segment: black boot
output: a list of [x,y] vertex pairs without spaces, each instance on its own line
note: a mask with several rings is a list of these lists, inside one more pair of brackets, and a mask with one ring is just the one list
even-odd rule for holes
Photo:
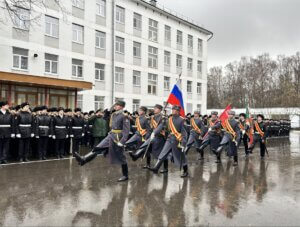
[[197,149],[198,153],[200,154],[198,160],[204,160],[204,151],[200,149]]
[[88,153],[88,154],[83,157],[82,157],[76,152],[74,153],[74,157],[75,157],[79,164],[80,165],[82,166],[91,161],[97,157],[97,153],[92,151]]
[[122,167],[122,172],[123,176],[117,180],[119,181],[117,182],[121,182],[129,180],[128,179],[128,165],[127,164],[123,164]]
[[216,157],[217,156],[216,164],[217,163],[221,163],[221,153],[217,153]]
[[144,152],[144,149],[139,149],[134,155],[132,151],[130,152],[129,153],[129,154],[133,161],[135,161],[139,159],[139,158],[143,156]]
[[184,171],[182,175],[180,176],[183,178],[184,178],[189,176],[188,171],[188,166],[186,165],[184,166],[183,167],[183,171]]
[[163,163],[164,169],[159,172],[162,173],[168,173],[168,161],[166,158],[166,161],[165,159]]
[[155,174],[157,174],[159,169],[163,162],[162,160],[158,160],[154,167],[150,167],[149,170],[153,172]]
[[150,167],[151,163],[151,156],[149,155],[147,156],[146,165],[142,167],[144,168],[142,169],[149,169],[151,166]]
[[238,156],[234,156],[234,162],[233,166],[238,166]]

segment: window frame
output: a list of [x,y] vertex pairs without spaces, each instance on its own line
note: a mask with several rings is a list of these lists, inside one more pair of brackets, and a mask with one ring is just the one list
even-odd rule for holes
[[[49,55],[57,56],[57,60],[55,60],[47,59],[45,55],[45,69],[44,67],[45,71],[43,71],[47,74],[54,75],[58,75],[59,69],[59,57],[58,55],[50,54]],[[46,70],[46,62],[49,62],[49,67],[50,71],[48,73]],[[53,63],[56,63],[56,73],[52,72],[53,67]]]
[[[59,38],[59,18],[54,17],[47,15],[45,15],[45,35],[51,37],[55,38]],[[55,35],[53,31],[54,31],[54,28],[52,27],[57,26],[57,36]],[[49,24],[50,28],[49,27],[50,32],[50,33],[51,34],[47,33],[47,24]],[[51,22],[52,21],[47,21],[47,18],[51,18],[53,21]],[[57,20],[57,23],[53,23],[54,19],[56,22]]]
[[[96,81],[102,82],[105,81],[105,64],[97,63],[95,63],[95,82]],[[97,65],[103,66],[103,68],[97,67]],[[97,79],[96,76],[98,76],[98,77]],[[102,78],[103,76],[103,80]],[[98,75],[97,74],[98,72]]]
[[193,71],[193,59],[191,58],[187,58],[187,70],[189,71]]
[[[133,77],[133,82],[132,82],[134,87],[141,87],[141,71],[133,70]],[[135,83],[135,81],[137,82],[139,83]],[[136,76],[136,79],[134,79],[135,78]],[[135,74],[136,73],[138,74]]]
[[192,81],[188,80],[187,81],[187,93],[192,94],[193,91],[192,86],[193,86]]
[[[117,67],[116,65],[115,70],[115,74],[114,83],[117,84],[124,85],[124,79],[125,69],[121,67]],[[121,69],[121,71],[118,71],[118,69]],[[118,81],[117,79],[118,77]]]
[[[105,18],[106,16],[106,0],[96,0],[96,15],[100,16]],[[102,14],[101,12],[101,7],[103,10]]]
[[149,17],[148,26],[148,40],[155,42],[158,42],[158,21],[154,20],[150,18]]
[[[157,95],[157,88],[158,76],[157,74],[149,73],[148,74],[148,80],[147,91],[148,95]],[[151,91],[149,94],[149,87]]]
[[183,32],[179,30],[177,30],[176,37],[176,43],[179,45],[183,45]]
[[[167,41],[171,41],[171,26],[165,25],[165,40]],[[167,37],[169,36],[169,40]],[[166,29],[169,28],[169,30]],[[169,35],[167,35],[168,33]]]
[[170,77],[166,76],[164,76],[164,91],[170,91]]
[[156,69],[158,68],[158,48],[152,46],[148,46],[148,67]]
[[[141,58],[141,43],[134,41],[133,42],[133,57],[137,58]],[[135,55],[135,52],[138,53],[139,53],[139,55]],[[135,46],[135,44],[138,44],[138,46]],[[136,51],[135,50],[136,48]]]
[[[177,54],[176,57],[176,67],[182,69],[182,55]],[[180,65],[179,67],[179,63],[180,61]]]
[[[74,60],[78,60],[82,62],[81,66],[80,64],[77,64],[72,62],[72,77],[74,78],[83,79],[83,61],[78,59],[71,59]],[[78,74],[80,70],[79,70],[81,67],[81,76],[78,75]],[[75,76],[73,73],[73,67],[75,67]]]
[[[72,42],[80,44],[82,44],[83,46],[84,42],[84,26],[78,24],[72,23]],[[76,32],[76,40],[74,40],[74,32]],[[80,37],[79,35],[81,33],[82,38],[80,39],[82,39],[80,42],[79,37]],[[82,30],[76,29],[77,28],[82,28]]]
[[[134,11],[133,22],[133,28],[137,30],[142,31],[142,15],[135,12]],[[140,26],[135,26],[135,25],[139,25]],[[139,17],[141,18],[138,18]]]
[[124,8],[120,6],[116,5],[116,10],[115,8],[116,12],[115,19],[116,22],[121,24],[125,24],[125,8]]
[[[125,52],[125,39],[121,37],[116,36],[115,43],[115,52],[119,54],[123,54],[124,56]],[[123,51],[122,53],[122,49],[123,47]],[[121,42],[122,41],[124,42]]]
[[[106,48],[106,33],[98,30],[95,30],[95,47],[99,49],[105,50]],[[97,45],[97,40],[100,40],[98,41],[99,45]],[[103,44],[103,47],[101,47],[101,44]],[[102,35],[104,36],[101,36]]]

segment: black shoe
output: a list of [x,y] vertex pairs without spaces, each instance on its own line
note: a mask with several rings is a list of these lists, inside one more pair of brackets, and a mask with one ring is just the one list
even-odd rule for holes
[[164,169],[159,172],[163,174],[165,173],[168,173],[168,169]]
[[9,163],[5,160],[2,160],[1,164],[7,164]]
[[129,151],[129,156],[131,157],[132,161],[136,161],[137,159],[135,155],[134,156],[133,151]]
[[62,155],[58,156],[60,157],[60,159],[66,158]]
[[188,170],[188,166],[186,165],[187,166],[183,166],[183,168],[184,172],[182,173],[181,178],[184,178],[189,176]]
[[150,167],[149,170],[153,172],[155,174],[157,174],[160,167],[163,162],[162,160],[158,160],[154,167]]
[[22,160],[25,162],[29,162],[30,161],[26,158]]
[[150,169],[152,167],[150,165],[147,164],[141,168],[145,169]]
[[261,160],[264,161],[265,159],[265,157],[261,157]]
[[60,156],[58,155],[55,157],[58,159],[60,159]]
[[119,181],[118,182],[128,181],[126,180],[130,179],[126,176],[123,176],[117,180]]
[[39,159],[40,161],[43,160],[41,156]]
[[234,167],[238,166],[238,162],[236,160],[233,164],[233,166],[236,166]]
[[44,156],[43,155],[42,160],[46,160],[48,159]]
[[204,159],[204,157],[203,156],[199,156],[198,160],[203,161]]
[[19,158],[19,162],[23,162],[23,161],[22,157],[20,160]]

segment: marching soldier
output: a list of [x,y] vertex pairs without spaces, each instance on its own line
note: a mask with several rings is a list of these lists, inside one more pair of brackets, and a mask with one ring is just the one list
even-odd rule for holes
[[238,164],[238,153],[237,148],[238,142],[240,139],[240,132],[239,123],[234,119],[235,113],[234,111],[230,110],[226,113],[228,113],[228,119],[225,120],[222,124],[223,127],[225,131],[222,140],[218,149],[217,150],[217,163],[221,163],[221,153],[223,149],[226,144],[229,148],[229,156],[233,156],[234,158],[234,164],[232,165],[237,166]]
[[220,121],[218,117],[218,112],[214,111],[211,112],[211,117],[208,121],[208,131],[204,137],[203,136],[203,141],[201,146],[200,147],[200,154],[204,150],[206,146],[210,145],[210,148],[213,153],[215,153],[219,146],[221,141],[221,133],[222,135],[221,125]]
[[[154,107],[154,114],[151,116],[150,121],[150,125],[152,133],[151,134],[150,138],[142,144],[138,151],[135,154],[129,153],[132,158],[133,161],[135,161],[143,156],[148,146],[149,145],[150,147],[148,149],[150,150],[149,152],[152,157],[153,155],[153,158],[158,159],[160,153],[164,145],[165,141],[165,131],[163,130],[164,122],[164,117],[162,113],[161,112],[163,108],[161,105],[157,104]],[[159,172],[164,173],[168,172],[168,162],[167,158],[164,162],[164,169]],[[147,154],[147,164],[148,162],[147,168],[151,167],[150,166],[151,157]],[[150,145],[149,144],[150,142],[152,144]]]
[[241,132],[240,138],[238,146],[238,148],[242,140],[244,145],[245,151],[245,155],[247,156],[249,155],[248,151],[248,147],[249,135],[248,137],[250,127],[250,123],[246,121],[246,115],[245,113],[241,113],[239,116],[239,120],[240,134]]
[[47,110],[48,110],[46,106],[42,106],[38,109],[42,112],[36,117],[36,129],[35,133],[36,137],[38,140],[38,149],[39,159],[42,160],[46,160],[46,156],[48,144],[48,140],[52,137],[52,120],[50,116],[48,115]]
[[25,102],[21,104],[21,111],[18,113],[16,121],[16,137],[19,138],[19,158],[20,162],[24,161],[25,162],[29,161],[28,160],[28,156],[30,149],[30,139],[35,136],[34,135],[34,120],[29,108],[30,107],[29,103]]
[[72,138],[72,143],[73,141],[72,147],[72,151],[73,157],[75,152],[79,152],[79,149],[80,143],[85,134],[84,133],[84,120],[81,114],[81,108],[75,108],[74,112],[75,112],[74,116],[71,119],[70,125],[71,127],[70,129],[71,133],[70,137]]
[[103,140],[89,153],[85,157],[81,157],[76,151],[75,156],[80,165],[83,165],[95,159],[98,154],[103,153],[103,150],[108,150],[108,155],[110,159],[110,164],[117,164],[122,166],[122,172],[123,176],[117,180],[120,182],[128,180],[128,167],[125,154],[124,156],[124,145],[128,138],[129,133],[130,129],[130,123],[128,118],[129,117],[125,115],[123,110],[125,106],[125,102],[120,100],[115,103],[114,108],[115,112],[111,114],[110,122],[110,126],[111,130],[104,140]]
[[188,177],[188,165],[185,153],[183,151],[187,141],[187,133],[185,127],[185,120],[180,115],[181,106],[174,105],[172,108],[172,114],[168,120],[168,129],[167,129],[169,133],[168,137],[160,154],[157,162],[153,168],[150,168],[150,170],[157,174],[159,169],[163,162],[167,159],[170,154],[172,155],[172,160],[174,161],[175,165],[179,167],[183,166],[184,173],[180,177]]
[[[136,129],[136,131],[134,135],[126,142],[125,146],[130,149],[132,148],[136,150],[139,149],[141,145],[149,138],[151,134],[151,130],[148,118],[146,117],[147,109],[146,107],[142,106],[141,105],[138,112],[138,116],[135,121]],[[142,154],[143,156],[144,150],[140,149],[134,155],[132,151],[129,152],[129,154],[133,160],[134,161],[138,159]],[[142,168],[146,169],[150,167],[151,158],[149,154],[147,157],[147,162],[145,166]]]
[[15,138],[14,118],[14,117],[9,111],[9,106],[7,101],[2,101],[4,102],[0,102],[0,164],[7,164],[7,157],[9,150],[10,137],[11,138]]
[[199,111],[195,111],[194,114],[194,118],[193,116],[190,120],[191,129],[189,137],[186,148],[186,151],[188,151],[192,145],[195,147],[200,156],[198,160],[203,160],[204,158],[204,154],[203,150],[200,150],[200,147],[202,143],[202,137],[205,135],[206,131],[205,127],[200,117],[200,113]]
[[257,142],[258,143],[260,144],[260,155],[262,160],[263,160],[265,155],[266,149],[267,128],[263,120],[264,120],[264,116],[260,114],[257,115],[257,119],[258,120],[254,121],[254,125],[253,129],[254,131],[254,135],[253,142],[249,148],[249,152],[252,152]]
[[56,155],[58,159],[65,157],[63,156],[65,149],[65,143],[67,138],[69,138],[70,131],[69,130],[70,125],[69,123],[69,119],[68,117],[64,115],[64,109],[61,107],[59,107],[58,110],[58,115],[53,117],[53,136],[52,136],[55,141],[55,145]]
[[[69,155],[71,151],[70,152],[71,146],[71,139],[72,139],[69,134],[66,138],[65,141],[64,155]],[[66,117],[68,121],[68,125],[69,127],[71,126],[73,114],[72,109],[67,108],[67,109],[64,110],[64,114]],[[68,133],[70,133],[70,131],[68,131]],[[70,128],[68,129],[70,130]]]

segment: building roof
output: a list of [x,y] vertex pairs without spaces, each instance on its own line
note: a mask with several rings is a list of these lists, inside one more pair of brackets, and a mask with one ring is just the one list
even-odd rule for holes
[[208,39],[211,39],[214,33],[206,29],[201,26],[199,26],[196,22],[192,20],[187,17],[181,16],[179,14],[168,9],[163,6],[160,6],[160,5],[156,3],[155,5],[150,3],[149,1],[143,0],[131,0],[133,1],[144,5],[156,11],[174,19],[186,24],[187,25],[192,27],[207,35],[211,35],[212,36]]

